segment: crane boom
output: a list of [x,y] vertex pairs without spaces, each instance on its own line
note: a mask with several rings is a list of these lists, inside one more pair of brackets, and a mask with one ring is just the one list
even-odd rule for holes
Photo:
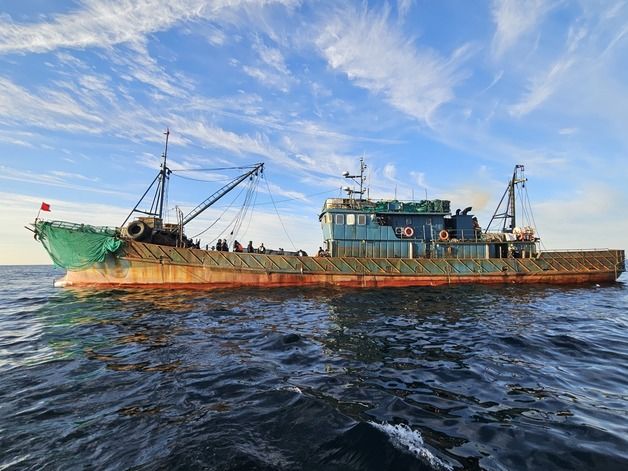
[[263,169],[264,163],[258,163],[254,165],[253,169],[241,175],[215,192],[191,211],[183,218],[182,225],[184,226],[198,216],[243,181],[250,176],[264,170]]

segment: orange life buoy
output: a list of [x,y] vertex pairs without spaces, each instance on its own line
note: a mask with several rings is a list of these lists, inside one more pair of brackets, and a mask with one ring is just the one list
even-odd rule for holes
[[439,233],[439,239],[444,241],[449,239],[449,235],[448,231],[443,229]]
[[403,235],[408,238],[412,237],[414,234],[414,230],[412,227],[408,226],[403,229]]

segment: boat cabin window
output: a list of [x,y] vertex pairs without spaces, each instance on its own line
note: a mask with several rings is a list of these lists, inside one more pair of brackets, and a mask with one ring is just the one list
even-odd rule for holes
[[333,220],[332,214],[328,213],[327,212],[324,216],[324,223],[330,224],[334,221]]
[[346,224],[349,225],[354,225],[355,223],[355,215],[353,214],[347,214],[346,217]]
[[336,214],[335,217],[335,224],[339,225],[343,225],[344,223],[344,214]]
[[362,214],[357,216],[357,224],[360,225],[366,225],[366,215]]

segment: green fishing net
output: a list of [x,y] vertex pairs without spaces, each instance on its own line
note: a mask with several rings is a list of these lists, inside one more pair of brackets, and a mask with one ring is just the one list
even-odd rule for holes
[[59,221],[37,221],[35,227],[37,236],[55,264],[69,270],[77,270],[86,268],[98,262],[103,262],[107,254],[117,251],[123,243],[122,239],[117,238],[115,229],[67,223]]

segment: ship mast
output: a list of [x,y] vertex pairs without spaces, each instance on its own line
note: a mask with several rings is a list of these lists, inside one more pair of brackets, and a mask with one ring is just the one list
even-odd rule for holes
[[166,138],[165,143],[165,148],[164,152],[162,156],[163,160],[160,173],[158,190],[159,196],[159,205],[157,214],[157,218],[162,219],[163,215],[163,209],[165,193],[166,193],[167,181],[171,172],[167,165],[167,155],[169,135],[169,129],[168,127],[165,133]]
[[[515,189],[517,184],[523,184],[524,186],[527,180],[524,175],[524,165],[517,164],[514,169],[512,178],[509,183],[487,227],[485,232],[488,232],[494,220],[503,219],[502,232],[505,233],[512,233],[516,226],[516,208]],[[505,197],[508,196],[505,209],[500,213]]]
[[[142,196],[128,215],[121,225],[122,228],[135,212],[156,218],[162,221],[165,195],[167,190],[167,184],[169,176],[172,172],[167,166],[167,154],[169,135],[169,129],[168,127],[164,135],[166,136],[165,149],[162,155],[163,159],[159,173],[157,175]],[[153,201],[149,210],[147,211],[139,210],[138,208],[144,199],[156,183],[157,181],[157,189],[154,195]]]

